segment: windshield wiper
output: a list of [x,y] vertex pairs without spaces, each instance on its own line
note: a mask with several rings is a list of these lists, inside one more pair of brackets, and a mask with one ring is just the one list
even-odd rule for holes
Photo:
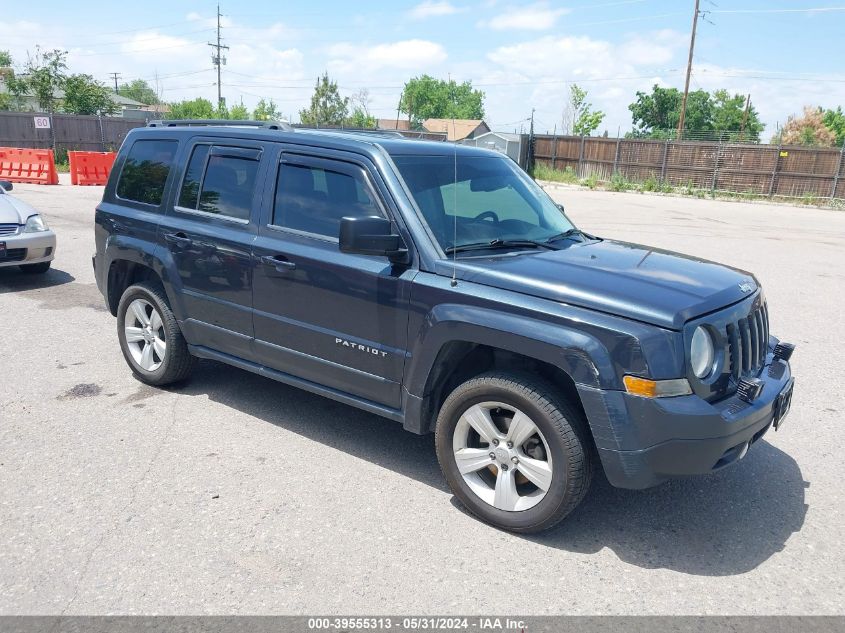
[[578,236],[588,239],[596,240],[601,239],[586,233],[577,228],[572,228],[550,237],[546,241],[547,243],[551,243],[555,241],[572,238]]
[[469,251],[495,249],[524,248],[541,248],[551,250],[556,250],[558,248],[546,242],[530,240],[509,240],[496,239],[486,242],[479,242],[463,244],[444,249],[446,254]]

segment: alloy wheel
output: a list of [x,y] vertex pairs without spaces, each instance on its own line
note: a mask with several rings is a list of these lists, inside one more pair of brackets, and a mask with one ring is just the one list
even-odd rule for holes
[[482,402],[471,406],[460,416],[453,434],[453,451],[457,467],[469,489],[486,503],[500,510],[514,512],[530,509],[543,499],[551,486],[553,469],[549,445],[537,426],[528,415],[514,406],[499,402]]
[[130,304],[127,309],[124,321],[124,332],[127,346],[134,361],[144,370],[150,372],[157,370],[164,361],[166,350],[166,340],[163,321],[157,309],[149,302],[143,299],[135,299]]

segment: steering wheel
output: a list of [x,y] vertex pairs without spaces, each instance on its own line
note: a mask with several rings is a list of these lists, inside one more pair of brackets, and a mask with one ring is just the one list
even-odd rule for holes
[[497,213],[491,210],[483,212],[475,217],[474,220],[485,220],[490,219],[497,223],[500,221]]

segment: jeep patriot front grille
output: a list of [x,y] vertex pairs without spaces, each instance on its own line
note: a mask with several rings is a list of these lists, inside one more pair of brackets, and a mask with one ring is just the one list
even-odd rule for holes
[[753,311],[746,317],[742,318],[735,322],[727,324],[726,329],[729,342],[731,375],[736,380],[748,375],[757,373],[763,366],[767,352],[769,333],[769,323],[767,306],[764,302],[760,307]]

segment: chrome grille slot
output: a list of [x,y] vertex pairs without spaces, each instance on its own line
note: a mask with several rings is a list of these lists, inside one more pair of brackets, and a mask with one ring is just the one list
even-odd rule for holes
[[18,232],[19,226],[18,224],[8,223],[0,223],[0,236],[7,236],[14,235]]

